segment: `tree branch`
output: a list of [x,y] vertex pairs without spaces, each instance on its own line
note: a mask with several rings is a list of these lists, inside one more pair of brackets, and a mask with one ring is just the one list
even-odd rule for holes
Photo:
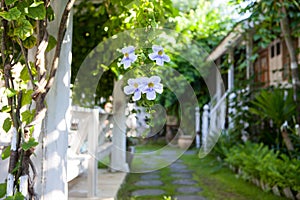
[[34,87],[35,85],[34,80],[34,76],[33,78],[32,72],[28,63],[28,59],[26,54],[25,49],[23,45],[22,40],[18,38],[21,49],[21,51],[24,57],[25,61],[25,65],[27,69],[31,82],[32,86]]

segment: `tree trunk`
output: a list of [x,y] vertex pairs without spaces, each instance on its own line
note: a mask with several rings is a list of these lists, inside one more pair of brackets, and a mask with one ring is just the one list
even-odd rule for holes
[[[282,7],[281,12],[283,15],[280,21],[280,25],[289,54],[290,58],[290,66],[292,74],[292,82],[294,94],[294,100],[296,104],[297,108],[297,123],[300,124],[300,104],[299,100],[300,88],[299,74],[298,69],[297,55],[295,47],[294,47],[290,29],[289,24],[289,20],[287,16],[287,12],[285,7],[283,6]],[[283,5],[283,0],[279,0],[282,4]]]

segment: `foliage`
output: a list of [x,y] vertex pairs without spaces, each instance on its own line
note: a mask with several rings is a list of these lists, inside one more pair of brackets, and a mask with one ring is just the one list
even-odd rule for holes
[[[208,1],[198,0],[194,2],[195,6],[189,6],[182,10],[177,0],[173,6],[172,1],[122,1],[113,3],[107,0],[97,4],[85,0],[75,7],[74,20],[74,28],[73,47],[74,58],[72,64],[72,83],[74,83],[77,72],[83,60],[88,54],[92,50],[101,42],[106,40],[116,34],[126,30],[141,28],[150,28],[154,29],[166,28],[173,29],[181,35],[173,36],[176,42],[170,46],[170,52],[186,52],[184,56],[175,54],[170,55],[172,62],[171,67],[184,76],[178,79],[185,78],[192,86],[200,102],[200,106],[204,105],[209,100],[208,93],[204,80],[200,76],[199,71],[192,66],[194,63],[199,64],[199,46],[201,50],[201,58],[206,56],[205,50],[209,51],[217,44],[230,28],[232,23],[227,13],[226,17],[221,17],[221,12],[222,8],[210,8],[211,4]],[[99,98],[103,97],[107,98],[112,94],[113,82],[122,72],[118,67],[117,62],[113,62],[110,66],[104,66],[97,62],[97,72],[92,72],[96,76],[100,71],[104,73],[100,81],[96,93],[95,102],[99,105]],[[177,112],[178,105],[175,95],[168,88],[164,88],[164,94],[160,102],[173,114]],[[116,46],[105,46],[105,49],[98,50],[99,54],[103,51],[115,51]],[[195,55],[195,61],[189,62],[185,59],[187,56],[194,57],[190,55]],[[172,70],[168,70],[168,75],[177,77]],[[200,21],[195,25],[193,22]],[[94,92],[92,91],[85,91],[88,93]]]
[[[288,142],[284,135],[283,124],[289,122],[295,115],[295,109],[296,107],[292,95],[291,91],[279,89],[275,89],[270,91],[263,90],[257,95],[253,101],[251,101],[251,105],[249,111],[255,115],[256,115],[263,119],[272,120],[278,132],[280,131],[284,140],[286,146],[288,150],[291,150],[289,144],[293,146],[287,133]],[[278,138],[279,136],[277,135],[277,145],[279,145],[281,140]]]
[[289,187],[296,191],[299,191],[300,179],[296,175],[300,168],[300,160],[295,159],[291,159],[284,154],[279,154],[279,151],[275,152],[271,150],[266,146],[262,144],[258,144],[247,142],[245,144],[241,144],[231,148],[226,155],[225,162],[234,167],[240,169],[242,178],[249,180],[253,178],[261,179],[271,187],[276,185],[282,188]]
[[259,95],[258,94],[252,102],[251,101],[252,106],[249,111],[263,118],[267,118],[272,120],[278,129],[279,128],[280,128],[285,121],[289,121],[292,118],[295,113],[295,105],[293,101],[292,93],[290,91],[286,91],[288,95],[285,95],[285,90],[276,89],[272,91],[270,91],[262,90]]
[[[83,61],[87,56],[99,43],[104,42],[109,38],[123,31],[141,28],[148,28],[148,29],[161,27],[170,16],[176,15],[176,9],[173,8],[171,0],[163,1],[146,0],[138,1],[131,0],[121,1],[110,1],[106,0],[99,3],[92,2],[87,0],[83,0],[79,4],[75,6],[74,19],[74,27],[73,44],[72,51],[74,56],[72,63],[72,78],[71,82],[74,83],[78,71]],[[109,67],[102,64],[107,62],[104,59],[103,62],[96,61],[97,69],[91,73],[96,77],[100,72],[104,72],[103,76],[100,80],[96,93],[95,100],[95,104],[100,104],[99,100],[101,96],[107,99],[111,96],[115,80],[119,79],[123,71],[118,67],[117,62],[113,62]],[[119,46],[105,45],[103,49],[97,49],[97,53],[100,55],[106,52],[115,52]],[[87,96],[94,93],[94,91],[85,91]],[[87,106],[87,102],[83,102],[83,105]],[[80,102],[73,102],[76,104],[80,104]],[[85,100],[90,102],[90,99]]]

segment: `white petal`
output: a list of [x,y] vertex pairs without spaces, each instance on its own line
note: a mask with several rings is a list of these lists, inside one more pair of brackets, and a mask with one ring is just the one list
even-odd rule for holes
[[161,79],[159,76],[151,76],[150,79],[150,81],[156,84],[156,83],[160,83]]
[[126,61],[125,59],[123,63],[124,65],[124,69],[126,69],[131,66],[131,60],[126,59]]
[[132,61],[130,62],[134,62],[137,58],[137,54],[136,56],[134,53],[130,53],[132,54],[129,54],[129,59]]
[[134,96],[132,97],[133,99],[133,101],[137,101],[141,99],[141,92],[142,91],[138,90],[134,92]]
[[129,54],[133,52],[134,52],[135,48],[133,46],[130,46],[122,48],[122,52],[123,54],[128,53]]
[[161,59],[163,58],[157,57],[156,60],[156,64],[160,66],[163,66],[164,64],[163,60]]
[[168,62],[170,62],[170,57],[168,55],[164,54],[163,55],[162,57],[163,61]]
[[163,51],[163,48],[161,46],[157,45],[153,45],[152,48],[152,49],[154,52]]
[[150,80],[148,77],[140,77],[138,81],[139,81],[139,83],[144,85],[148,85],[148,84]]
[[155,92],[159,93],[160,95],[163,91],[163,87],[164,88],[162,84],[160,83],[159,83],[155,85],[154,88]]
[[148,91],[146,94],[146,98],[149,100],[154,100],[156,98],[156,94],[155,91]]
[[128,82],[128,85],[132,86],[138,81],[135,79],[130,79],[132,78],[128,79],[127,84]]
[[126,95],[133,94],[135,92],[135,88],[131,86],[125,86],[124,88],[124,92]]
[[156,53],[151,53],[150,52],[149,57],[151,60],[156,60],[158,56],[158,54]]

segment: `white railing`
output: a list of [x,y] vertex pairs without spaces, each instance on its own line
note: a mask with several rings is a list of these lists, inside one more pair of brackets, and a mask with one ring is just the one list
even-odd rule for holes
[[223,94],[223,95],[216,103],[211,109],[207,104],[203,107],[202,122],[202,145],[200,151],[200,156],[204,156],[208,154],[216,143],[220,135],[222,130],[224,129],[226,114],[226,102],[227,96],[227,92]]
[[88,197],[92,197],[96,196],[97,182],[97,171],[98,161],[104,157],[111,154],[112,150],[112,142],[105,141],[105,134],[103,130],[106,128],[105,121],[110,119],[111,114],[107,113],[99,113],[99,109],[90,109],[78,107],[72,107],[70,112],[71,116],[70,125],[68,157],[68,165],[67,176],[69,181],[77,177],[81,173],[86,170],[88,174]]

